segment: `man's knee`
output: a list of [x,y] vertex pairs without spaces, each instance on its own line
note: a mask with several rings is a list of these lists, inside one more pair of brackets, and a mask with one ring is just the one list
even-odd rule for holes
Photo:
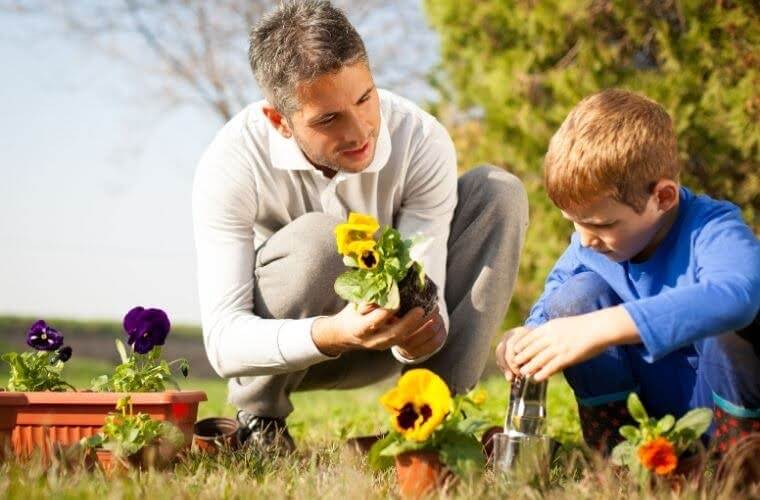
[[518,177],[500,168],[488,165],[483,165],[472,169],[461,176],[459,180],[460,186],[459,190],[460,198],[465,198],[466,203],[472,203],[475,210],[480,213],[487,212],[497,220],[507,220],[516,221],[526,227],[528,220],[528,200],[527,193],[523,184]]
[[336,225],[342,222],[334,216],[318,212],[313,212],[302,215],[287,226],[287,230],[291,235],[290,239],[292,243],[288,249],[290,260],[297,264],[292,267],[292,276],[305,276],[312,283],[317,283],[329,276],[332,282],[338,274],[344,270],[342,260],[337,252],[334,229]]
[[321,213],[309,213],[298,218],[273,235],[257,252],[256,280],[254,301],[256,314],[263,317],[280,318],[297,318],[337,312],[344,302],[333,291],[334,280],[346,269],[337,252],[333,227],[340,222],[337,218]]
[[564,317],[574,316],[588,313],[619,304],[621,300],[608,284],[597,273],[587,271],[572,276],[553,291],[546,300],[544,309],[548,320]]

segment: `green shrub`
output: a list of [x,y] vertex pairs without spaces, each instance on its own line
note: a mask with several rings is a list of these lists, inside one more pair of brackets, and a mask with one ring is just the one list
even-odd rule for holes
[[617,87],[641,92],[663,104],[675,121],[683,170],[683,183],[697,191],[738,203],[756,232],[760,229],[760,163],[758,159],[760,136],[760,23],[754,2],[667,1],[499,0],[424,0],[429,18],[441,41],[441,65],[430,78],[441,97],[430,109],[448,126],[457,145],[461,167],[468,168],[483,161],[500,165],[520,176],[528,188],[531,207],[531,224],[523,256],[520,277],[507,324],[519,323],[541,291],[546,274],[567,243],[571,228],[549,202],[541,186],[541,162],[550,138],[571,108],[581,99],[604,88]]

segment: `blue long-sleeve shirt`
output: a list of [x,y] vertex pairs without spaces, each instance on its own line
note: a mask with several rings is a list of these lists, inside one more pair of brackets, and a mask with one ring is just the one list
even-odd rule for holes
[[573,234],[570,245],[557,262],[547,278],[544,292],[530,312],[526,325],[535,327],[547,321],[544,311],[544,301],[556,288],[570,277],[584,271],[593,271],[603,278],[623,301],[623,305],[636,324],[643,343],[644,360],[653,361],[675,350],[709,336],[740,329],[752,322],[760,309],[760,242],[743,220],[739,208],[728,202],[715,200],[707,196],[696,195],[681,187],[679,213],[671,229],[652,255],[644,262],[614,262],[603,255],[581,245],[578,234]]

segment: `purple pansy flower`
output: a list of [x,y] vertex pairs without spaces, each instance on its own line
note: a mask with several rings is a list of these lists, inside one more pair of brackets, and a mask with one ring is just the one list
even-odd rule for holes
[[29,346],[42,351],[52,351],[61,347],[63,343],[63,336],[55,329],[47,325],[44,320],[38,320],[28,330],[26,339]]
[[58,350],[54,359],[54,362],[59,360],[65,363],[71,358],[72,354],[72,348],[69,346],[63,346]]
[[159,309],[152,308],[146,309],[142,307],[138,306],[129,311],[126,315],[123,322],[123,326],[128,336],[128,344],[132,345],[135,352],[142,354],[149,352],[154,346],[163,345],[170,329],[170,322],[165,312]]

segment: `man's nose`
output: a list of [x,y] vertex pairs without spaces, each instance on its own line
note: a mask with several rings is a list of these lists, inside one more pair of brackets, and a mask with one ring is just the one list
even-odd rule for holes
[[347,141],[355,142],[358,146],[362,146],[368,137],[370,131],[370,127],[359,113],[351,113],[346,133],[346,137]]

